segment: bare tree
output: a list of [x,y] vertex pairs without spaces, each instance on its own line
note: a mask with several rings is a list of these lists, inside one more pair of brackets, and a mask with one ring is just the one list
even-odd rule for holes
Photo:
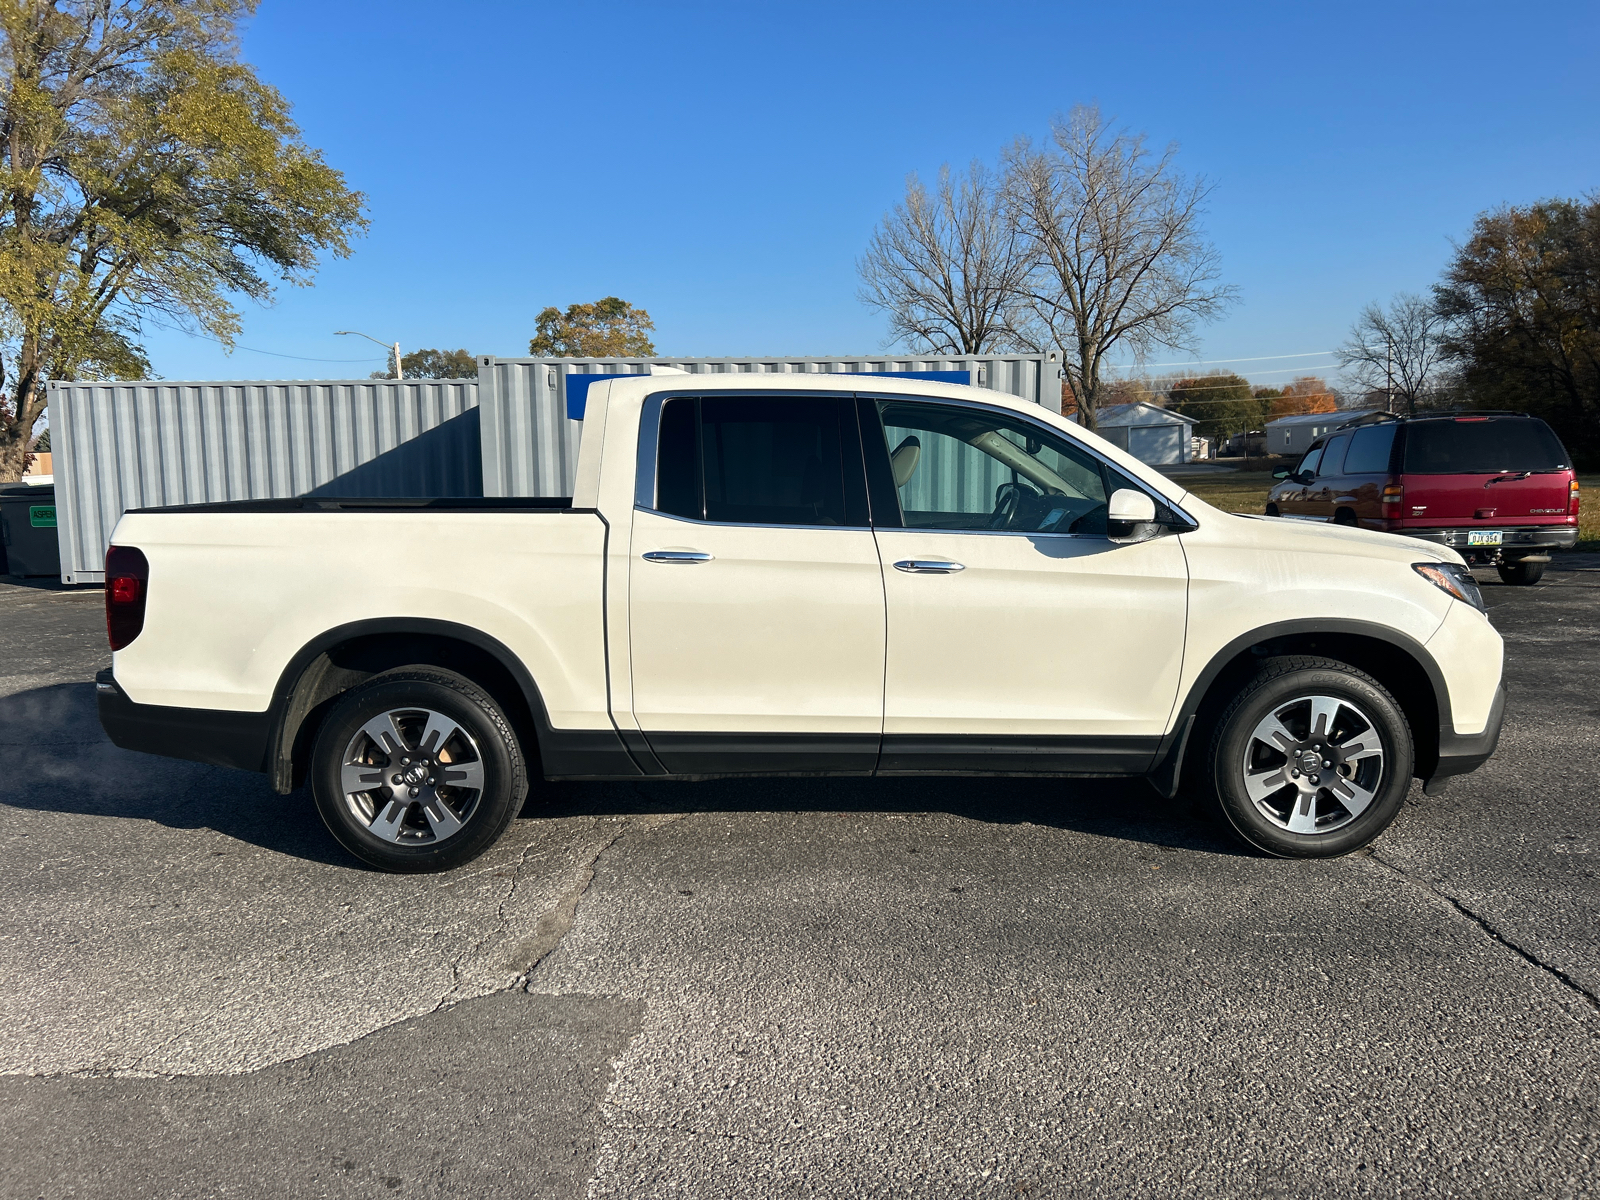
[[1188,180],[1174,168],[1175,144],[1156,157],[1146,148],[1144,137],[1114,128],[1094,106],[1079,106],[1053,122],[1051,144],[1039,150],[1022,138],[1005,154],[1005,198],[1033,265],[1022,291],[1031,320],[1020,328],[1021,341],[1037,350],[1059,347],[1082,424],[1094,430],[1106,361],[1116,350],[1131,352],[1137,362],[1154,346],[1190,351],[1195,322],[1216,319],[1235,298],[1237,289],[1220,284],[1220,258],[1203,237],[1199,222],[1209,189],[1201,179]]
[[1405,400],[1408,413],[1414,413],[1418,403],[1439,381],[1444,363],[1445,322],[1431,303],[1417,294],[1401,293],[1392,300],[1387,312],[1378,303],[1368,303],[1353,326],[1348,340],[1334,352],[1342,366],[1361,390],[1378,391]]
[[912,349],[949,354],[980,354],[1013,345],[1010,315],[1018,300],[1018,288],[1027,269],[1022,243],[1009,221],[993,176],[982,164],[974,160],[963,178],[953,180],[948,164],[940,168],[936,192],[932,197],[915,173],[907,177],[905,198],[880,222],[856,268],[862,281],[860,300],[888,315],[893,341],[905,341]]

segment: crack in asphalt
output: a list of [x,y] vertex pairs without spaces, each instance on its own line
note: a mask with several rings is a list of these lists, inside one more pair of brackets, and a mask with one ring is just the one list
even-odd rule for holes
[[594,880],[600,859],[627,833],[631,818],[622,817],[614,833],[599,847],[584,866],[576,882],[553,908],[540,915],[536,922],[534,933],[515,947],[515,961],[525,962],[520,975],[512,986],[531,991],[531,978],[538,967],[561,943],[574,924],[578,905]]
[[1365,856],[1419,889],[1442,901],[1493,940],[1578,995],[1593,1010],[1600,1013],[1600,997],[1572,975],[1521,946],[1496,927],[1488,918],[1475,912],[1455,897],[1440,889],[1436,884],[1383,857],[1375,850],[1370,850]]
[[[528,857],[534,846],[534,841],[530,840],[524,846],[511,873],[510,883],[497,905],[496,912],[496,925],[493,930],[472,941],[450,961],[451,985],[431,1011],[437,1012],[454,1002],[461,985],[460,973],[462,964],[485,946],[498,934],[503,932],[508,922],[505,910],[517,891]],[[502,990],[513,990],[519,981],[513,981]]]

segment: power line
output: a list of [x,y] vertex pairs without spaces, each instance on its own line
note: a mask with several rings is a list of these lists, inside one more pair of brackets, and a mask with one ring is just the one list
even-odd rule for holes
[[1190,360],[1182,362],[1145,364],[1114,368],[1121,370],[1140,370],[1150,367],[1174,367],[1208,365],[1228,363],[1264,361],[1335,355],[1336,351],[1329,350],[1294,354],[1268,355],[1222,360]]
[[158,328],[179,333],[185,336],[210,341],[231,350],[236,349],[277,357],[302,361],[348,363],[369,363],[378,361],[378,356],[359,358],[323,358],[297,355],[264,350],[235,343],[231,344],[207,335],[152,321],[148,322]]

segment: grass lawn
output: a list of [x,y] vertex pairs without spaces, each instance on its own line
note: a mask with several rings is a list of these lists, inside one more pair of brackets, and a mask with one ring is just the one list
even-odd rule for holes
[[[1174,480],[1208,503],[1225,511],[1259,514],[1263,512],[1267,494],[1273,482],[1270,468],[1258,470],[1244,471],[1223,475],[1179,475]],[[1584,496],[1580,510],[1579,550],[1600,551],[1600,474],[1580,474],[1579,481]]]

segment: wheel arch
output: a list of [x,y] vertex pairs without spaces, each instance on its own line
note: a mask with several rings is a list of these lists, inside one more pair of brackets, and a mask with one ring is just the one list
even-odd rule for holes
[[[1396,699],[1411,726],[1415,752],[1414,776],[1427,779],[1438,764],[1441,727],[1453,727],[1448,690],[1443,674],[1425,646],[1403,633],[1375,623],[1341,619],[1302,619],[1260,627],[1236,637],[1214,655],[1193,682],[1174,715],[1171,755],[1186,757],[1185,748],[1209,744],[1210,725],[1225,703],[1254,672],[1262,659],[1288,654],[1309,654],[1344,662],[1376,678]],[[1170,763],[1174,784],[1183,767],[1182,761]]]
[[[551,726],[538,686],[519,658],[497,639],[470,627],[436,619],[416,618],[376,618],[346,624],[324,632],[306,645],[286,664],[274,693],[272,730],[268,741],[266,769],[275,792],[285,793],[302,783],[312,744],[324,717],[338,697],[376,674],[401,666],[434,666],[453,671],[483,687],[502,708],[531,760],[539,757]],[[530,762],[530,776],[538,769]]]

